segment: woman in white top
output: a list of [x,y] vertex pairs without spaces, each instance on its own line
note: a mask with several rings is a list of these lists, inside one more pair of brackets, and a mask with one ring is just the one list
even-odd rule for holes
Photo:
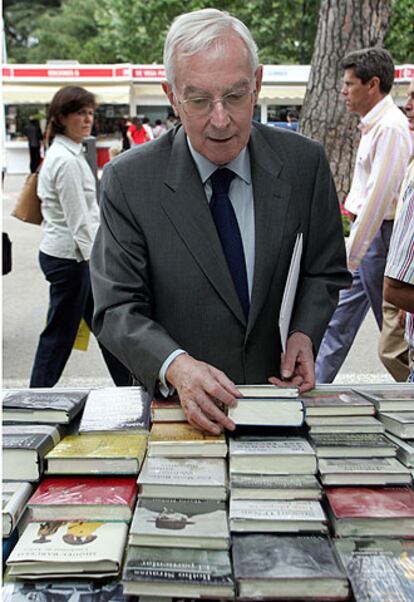
[[[43,234],[39,254],[40,266],[50,286],[50,296],[46,327],[41,333],[30,380],[30,387],[52,387],[58,382],[71,352],[82,317],[91,328],[93,302],[89,271],[89,259],[99,220],[95,178],[84,156],[82,140],[91,134],[95,107],[95,96],[79,86],[65,86],[56,93],[50,105],[48,117],[48,136],[53,140],[40,170],[38,189],[43,217]],[[101,347],[104,358],[115,384],[129,385],[129,373],[117,358]]]

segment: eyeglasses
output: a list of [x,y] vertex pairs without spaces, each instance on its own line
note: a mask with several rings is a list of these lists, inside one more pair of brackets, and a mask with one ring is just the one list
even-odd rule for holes
[[210,114],[213,110],[215,104],[220,103],[227,112],[234,113],[240,111],[246,108],[251,101],[253,95],[257,90],[253,90],[248,92],[232,92],[227,94],[220,98],[214,99],[207,97],[191,98],[181,101],[177,99],[177,104],[182,107],[187,116],[192,117],[204,117]]

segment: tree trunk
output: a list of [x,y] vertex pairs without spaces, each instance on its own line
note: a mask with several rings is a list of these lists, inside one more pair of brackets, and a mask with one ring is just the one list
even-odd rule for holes
[[300,121],[301,133],[317,140],[323,144],[329,160],[340,200],[342,202],[350,189],[355,153],[359,142],[358,117],[347,113],[341,94],[343,71],[340,66],[341,60],[348,52],[366,47],[381,46],[387,32],[391,8],[391,0],[322,0],[319,16],[319,21],[312,60],[310,76]]

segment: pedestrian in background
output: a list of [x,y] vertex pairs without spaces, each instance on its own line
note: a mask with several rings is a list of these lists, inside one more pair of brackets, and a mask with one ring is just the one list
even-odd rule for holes
[[[354,219],[347,242],[347,253],[348,267],[353,274],[352,288],[341,291],[338,305],[321,344],[316,364],[316,378],[318,383],[331,383],[341,367],[352,345],[356,335],[369,309],[372,308],[381,336],[382,348],[381,359],[388,358],[384,363],[396,380],[406,380],[408,373],[408,354],[396,308],[390,308],[391,314],[383,322],[383,283],[385,266],[400,186],[412,151],[412,142],[406,118],[393,101],[390,94],[394,79],[395,67],[391,56],[386,50],[379,48],[369,48],[350,53],[342,61],[344,75],[342,92],[347,110],[360,116],[361,138],[357,154],[351,189],[345,203],[345,207]],[[396,347],[390,349],[389,340],[397,341]]]
[[[58,91],[52,99],[48,116],[48,138],[51,143],[39,174],[38,193],[42,203],[43,233],[39,254],[39,262],[46,279],[50,284],[47,324],[40,336],[30,380],[30,387],[53,387],[58,381],[69,357],[75,340],[82,317],[91,329],[93,303],[89,270],[89,260],[92,246],[99,223],[95,178],[84,156],[82,141],[91,134],[95,107],[95,98],[91,93],[78,86],[66,86]],[[101,347],[106,364],[116,385],[129,385],[129,372],[111,353]]]
[[29,124],[24,127],[23,134],[27,137],[28,141],[30,158],[30,172],[35,173],[39,166],[42,160],[41,156],[41,152],[43,141],[43,136],[38,119],[33,115],[29,119]]

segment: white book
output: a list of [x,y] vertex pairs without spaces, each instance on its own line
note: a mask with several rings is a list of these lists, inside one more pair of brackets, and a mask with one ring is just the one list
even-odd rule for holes
[[319,468],[321,481],[323,485],[369,485],[408,484],[412,481],[410,471],[395,458],[386,458],[351,458],[319,459]]
[[414,440],[404,440],[396,436],[386,433],[387,437],[394,443],[397,445],[397,457],[403,464],[409,468],[414,468]]
[[293,250],[285,287],[282,299],[279,317],[279,328],[283,353],[286,353],[286,346],[297,288],[300,271],[300,267],[303,245],[303,234],[298,232]]
[[379,412],[379,418],[384,425],[387,431],[394,435],[398,436],[403,439],[414,439],[414,411],[406,411],[404,412]]
[[7,482],[3,481],[2,486],[2,511],[3,537],[9,537],[19,521],[25,510],[27,502],[33,490],[33,486],[27,482]]
[[230,491],[232,499],[249,499],[254,500],[263,499],[274,500],[281,499],[285,500],[292,499],[314,499],[319,500],[322,496],[322,488],[315,476],[311,475],[278,475],[246,474],[230,473]]
[[300,501],[296,500],[243,500],[231,499],[229,512],[230,526],[231,531],[237,531],[250,532],[254,531],[265,532],[327,532],[327,519],[319,501],[313,500]]
[[184,458],[146,457],[138,481],[142,496],[158,498],[197,499],[204,499],[225,500],[227,496],[227,482],[226,465],[224,459],[218,458]]

